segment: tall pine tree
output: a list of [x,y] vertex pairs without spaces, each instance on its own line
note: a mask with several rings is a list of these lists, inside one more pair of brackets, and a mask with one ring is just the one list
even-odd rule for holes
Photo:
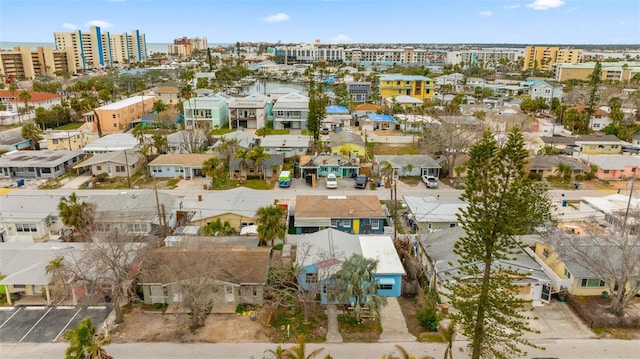
[[521,348],[521,344],[536,347],[524,338],[523,334],[534,331],[528,324],[524,306],[528,302],[516,296],[518,288],[514,283],[515,279],[523,276],[516,268],[504,266],[504,261],[512,260],[522,245],[515,236],[530,231],[535,226],[550,218],[550,202],[545,189],[539,187],[528,178],[525,167],[528,154],[524,147],[524,137],[517,128],[509,133],[506,143],[500,145],[489,130],[484,133],[482,139],[471,148],[467,174],[467,186],[461,197],[469,206],[457,216],[466,234],[454,245],[454,253],[458,256],[459,270],[448,286],[450,290],[449,298],[457,312],[451,316],[460,325],[460,332],[470,340],[471,358],[512,358],[526,354]]
[[326,113],[327,97],[323,92],[322,86],[311,79],[309,86],[309,98],[307,122],[307,129],[311,132],[313,137],[316,142],[319,140],[321,124]]

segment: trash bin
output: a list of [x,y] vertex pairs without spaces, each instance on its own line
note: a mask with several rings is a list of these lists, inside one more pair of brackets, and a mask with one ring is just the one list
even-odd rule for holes
[[24,186],[25,182],[25,180],[23,179],[18,179],[17,182],[17,186],[19,187]]
[[607,292],[609,291],[603,291],[602,293],[602,297],[604,298],[608,298],[609,293]]
[[568,201],[569,200],[563,199],[562,202],[562,207],[567,207]]
[[574,182],[573,185],[574,189],[579,189],[580,185],[580,183],[576,182]]
[[377,187],[381,187],[381,182],[382,184],[381,180],[377,180]]

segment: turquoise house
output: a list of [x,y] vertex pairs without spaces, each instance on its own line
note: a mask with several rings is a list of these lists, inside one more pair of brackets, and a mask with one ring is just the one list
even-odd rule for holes
[[198,128],[210,128],[208,129],[221,128],[227,125],[229,118],[229,106],[226,98],[216,95],[211,96],[191,98],[183,104],[183,111],[185,128],[189,129]]
[[296,241],[297,245],[296,255],[298,267],[302,268],[298,276],[299,290],[316,290],[320,295],[321,303],[350,304],[348,303],[340,303],[331,294],[335,274],[340,270],[342,263],[354,254],[359,254],[366,258],[371,258],[378,261],[377,269],[374,277],[379,286],[378,294],[390,297],[399,297],[402,293],[402,278],[406,273],[390,236],[384,235],[356,235],[345,233],[332,228],[313,233],[299,236],[290,236],[289,241]]

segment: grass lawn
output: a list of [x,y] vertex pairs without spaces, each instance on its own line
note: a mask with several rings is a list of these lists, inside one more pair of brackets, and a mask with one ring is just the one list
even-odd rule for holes
[[220,182],[214,185],[212,185],[210,189],[215,190],[224,190],[234,188],[241,186],[258,190],[262,190],[273,189],[275,185],[276,181],[268,181],[261,179],[253,179],[251,178],[247,180],[233,180],[227,179],[223,182]]
[[[307,342],[324,342],[326,339],[327,318],[323,307],[317,302],[309,311],[308,323],[304,323],[304,314],[302,308],[298,306],[292,307],[280,307],[273,315],[270,324],[276,331],[274,342],[294,342],[299,335],[304,335]],[[289,337],[287,337],[287,324],[289,327]]]
[[230,133],[235,131],[235,129],[225,128],[218,128],[220,129],[215,129],[211,130],[210,134],[213,136],[220,136],[225,134]]
[[416,143],[403,143],[399,144],[391,143],[386,143],[368,142],[368,153],[372,153],[378,155],[400,155],[405,154],[414,155],[419,154],[419,150]]
[[276,130],[277,129],[273,129],[270,131],[270,135],[286,135],[290,134],[290,130],[286,129]]
[[80,122],[72,122],[65,125],[56,128],[56,130],[74,130],[78,128],[84,124]]
[[373,318],[364,318],[361,322],[357,322],[353,316],[349,314],[338,314],[338,322],[340,331],[345,342],[376,342],[382,332],[381,323],[379,317]]

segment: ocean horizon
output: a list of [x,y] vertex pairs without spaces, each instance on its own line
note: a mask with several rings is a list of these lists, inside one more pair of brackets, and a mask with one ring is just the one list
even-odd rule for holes
[[[13,48],[19,46],[32,48],[30,49],[34,50],[40,47],[48,47],[55,48],[55,42],[18,42],[0,41],[0,49],[5,50],[13,50]],[[168,46],[170,43],[146,43],[148,54],[149,56],[153,53],[167,53]],[[209,47],[224,46],[229,46],[234,44],[226,43],[212,43],[208,44]]]

